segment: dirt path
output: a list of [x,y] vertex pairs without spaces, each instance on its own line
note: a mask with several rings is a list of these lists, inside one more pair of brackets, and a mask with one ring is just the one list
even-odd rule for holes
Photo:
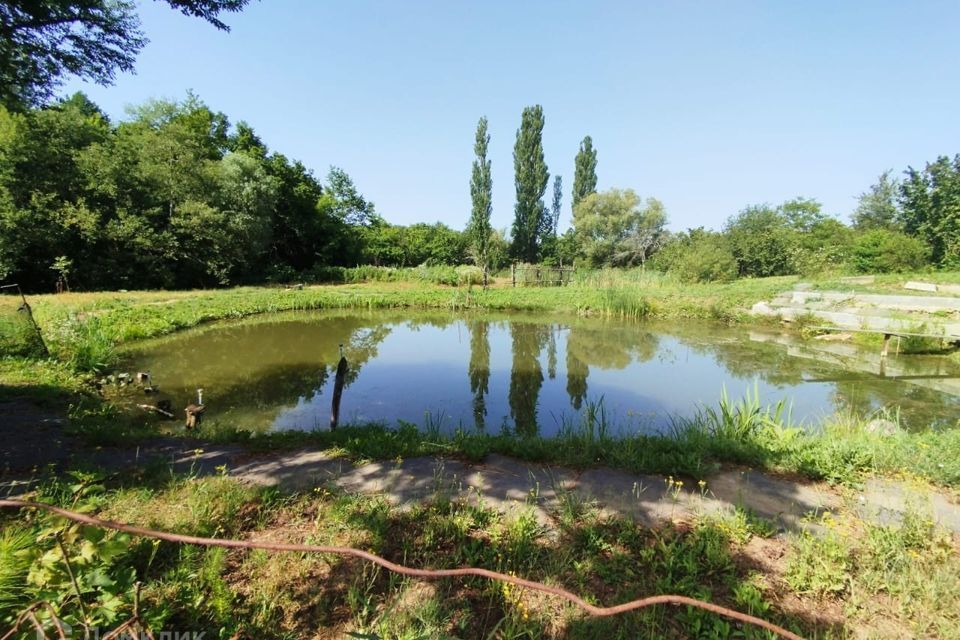
[[[842,491],[822,483],[808,482],[750,470],[724,470],[709,477],[701,484],[604,468],[580,471],[534,464],[494,454],[478,465],[439,455],[357,465],[346,459],[311,449],[254,454],[237,445],[210,445],[199,448],[172,437],[135,449],[105,449],[77,452],[77,456],[98,467],[118,470],[155,461],[169,463],[176,472],[204,476],[224,473],[248,484],[302,490],[328,485],[350,493],[381,494],[397,505],[413,504],[440,493],[506,511],[529,508],[544,525],[550,520],[549,513],[589,502],[610,513],[626,515],[651,527],[663,521],[689,520],[698,516],[743,508],[772,522],[780,532],[805,528],[826,510],[846,510],[872,522],[897,522],[908,508],[929,514],[941,527],[960,533],[960,507],[953,497],[902,481],[885,479],[869,479],[860,492]],[[19,482],[8,477],[0,480],[0,496],[29,490],[29,474],[19,474]]]
[[169,465],[178,473],[209,475],[224,473],[250,484],[297,490],[329,485],[351,493],[382,494],[398,506],[424,500],[440,492],[452,498],[478,502],[503,511],[529,507],[541,522],[547,523],[551,512],[589,502],[611,513],[622,514],[650,526],[666,520],[684,520],[741,507],[772,522],[781,532],[806,527],[826,510],[846,510],[866,520],[883,523],[897,522],[908,509],[929,514],[941,527],[960,533],[960,508],[955,495],[933,491],[924,486],[900,480],[874,478],[867,481],[860,492],[842,491],[827,485],[750,470],[723,470],[698,483],[648,474],[633,474],[605,467],[581,471],[528,463],[500,455],[491,455],[481,464],[472,464],[440,455],[358,465],[344,458],[310,449],[253,454],[239,445],[197,445],[178,438],[159,438],[137,448],[86,449],[63,435],[63,408],[10,399],[0,404],[0,496],[27,492],[47,465],[63,466],[71,460],[106,469],[121,470],[154,462]]

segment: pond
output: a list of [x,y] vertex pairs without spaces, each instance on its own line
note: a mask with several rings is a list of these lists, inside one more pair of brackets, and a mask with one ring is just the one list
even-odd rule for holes
[[733,401],[755,391],[764,405],[786,400],[793,422],[813,426],[835,412],[851,409],[862,413],[896,407],[908,429],[955,425],[960,411],[960,366],[944,355],[891,355],[881,368],[878,348],[801,339],[775,331],[693,322],[639,322],[571,317],[546,317],[519,313],[473,314],[400,310],[381,312],[307,312],[264,316],[244,321],[217,323],[137,346],[125,355],[132,370],[147,371],[179,416],[201,387],[208,420],[256,431],[329,428],[334,377],[341,346],[350,366],[341,406],[341,424],[379,422],[395,425],[401,420],[448,432],[462,428],[554,435],[590,407],[602,406],[608,418],[623,431],[663,432],[678,417],[691,417],[704,406],[716,406],[724,389]]

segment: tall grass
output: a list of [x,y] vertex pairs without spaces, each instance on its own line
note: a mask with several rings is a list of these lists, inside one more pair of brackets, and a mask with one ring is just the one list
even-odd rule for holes
[[410,282],[454,286],[474,285],[483,283],[482,271],[478,267],[466,265],[456,266],[444,265],[408,267],[383,267],[367,265],[354,267],[319,267],[303,275],[305,279],[318,283],[353,284],[371,282]]
[[601,309],[608,315],[632,319],[644,319],[652,314],[653,308],[650,302],[635,289],[622,286],[605,288],[601,292]]
[[113,340],[100,318],[94,316],[81,319],[76,316],[71,316],[58,324],[50,338],[52,349],[59,359],[65,362],[76,371],[102,373],[116,363],[117,355]]

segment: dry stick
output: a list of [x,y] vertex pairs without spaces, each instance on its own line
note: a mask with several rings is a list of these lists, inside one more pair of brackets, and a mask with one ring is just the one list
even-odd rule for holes
[[43,509],[84,525],[115,530],[139,536],[148,537],[176,543],[229,548],[258,549],[274,551],[333,554],[356,557],[383,567],[395,573],[423,579],[470,576],[477,576],[509,583],[565,599],[593,616],[602,617],[615,615],[659,604],[688,605],[742,622],[763,628],[790,640],[803,640],[801,637],[773,623],[714,604],[679,595],[661,595],[648,597],[609,607],[599,607],[591,604],[567,590],[481,568],[466,568],[439,570],[416,569],[396,564],[379,556],[357,549],[346,547],[294,544],[262,543],[228,539],[207,538],[169,533],[100,519],[47,504],[13,499],[0,499],[0,507]]

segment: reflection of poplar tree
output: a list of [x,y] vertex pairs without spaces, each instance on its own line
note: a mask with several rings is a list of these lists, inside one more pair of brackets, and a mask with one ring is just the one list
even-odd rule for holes
[[469,325],[470,335],[470,346],[471,352],[468,371],[471,391],[474,395],[473,407],[475,422],[477,429],[483,429],[485,425],[485,417],[487,412],[485,404],[485,397],[489,388],[490,364],[490,348],[488,336],[489,322],[474,322]]
[[575,355],[570,347],[568,333],[568,341],[566,353],[567,384],[566,389],[573,406],[576,410],[580,409],[587,392],[587,378],[589,374],[589,369],[587,365]]
[[510,327],[512,342],[513,363],[512,367],[509,394],[509,403],[517,432],[527,435],[535,435],[537,431],[537,406],[539,394],[544,379],[539,360],[540,354],[545,342],[546,336],[543,325],[536,325],[512,323]]
[[553,325],[549,325],[548,362],[548,377],[552,380],[556,378],[557,355],[556,342],[556,329]]

